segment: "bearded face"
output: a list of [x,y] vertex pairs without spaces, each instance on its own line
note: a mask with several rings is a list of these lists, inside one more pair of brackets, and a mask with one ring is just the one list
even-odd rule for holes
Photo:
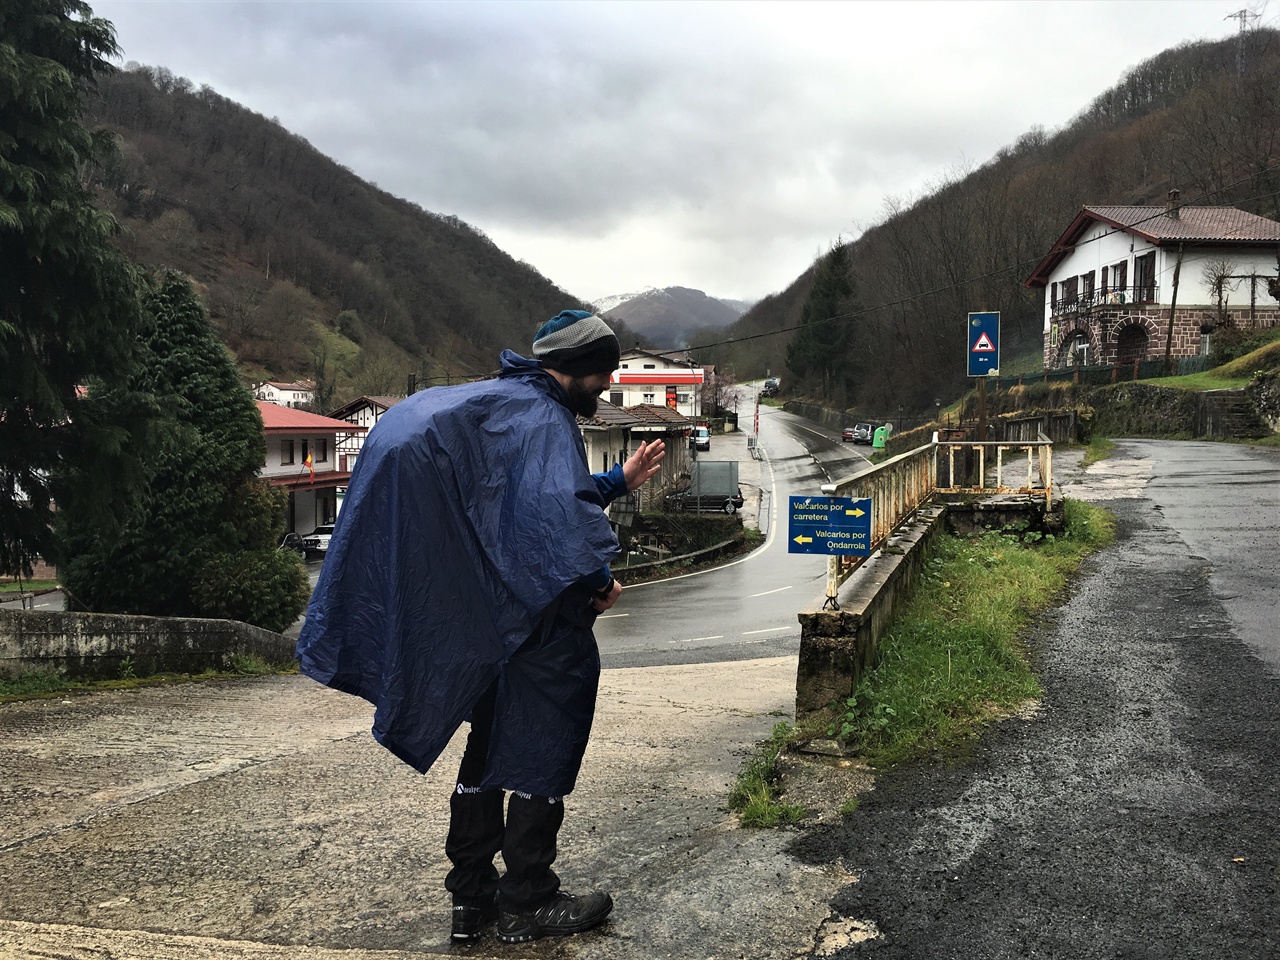
[[589,418],[594,416],[598,408],[598,399],[610,383],[610,374],[591,374],[584,377],[571,378],[566,389],[569,407],[576,414]]

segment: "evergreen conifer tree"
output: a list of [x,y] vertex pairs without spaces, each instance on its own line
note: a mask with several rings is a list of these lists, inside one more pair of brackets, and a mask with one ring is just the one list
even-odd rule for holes
[[818,262],[813,284],[802,309],[801,325],[787,349],[787,366],[796,377],[798,389],[818,392],[824,401],[843,406],[846,394],[844,372],[852,342],[852,325],[848,319],[833,319],[856,308],[856,292],[852,279],[850,250],[846,243],[838,243]]
[[[140,455],[146,482],[141,496],[121,506],[119,528],[105,531],[77,506],[82,498],[73,495],[59,517],[66,559],[62,577],[75,604],[95,610],[169,616],[202,616],[238,619],[281,631],[299,616],[308,596],[307,577],[295,553],[275,549],[283,527],[283,495],[257,476],[267,457],[262,420],[250,391],[239,381],[233,358],[219,340],[187,278],[168,271],[157,278],[141,299],[150,329],[144,340],[145,360],[128,383],[95,399],[108,411],[140,394],[154,397],[167,418],[166,428],[153,431]],[[72,491],[95,481],[92,471],[81,471],[71,484]]]
[[[51,502],[63,500],[56,483],[64,465],[94,459],[100,466],[99,482],[85,492],[100,507],[112,501],[130,476],[120,456],[128,431],[112,428],[80,388],[127,375],[134,361],[138,311],[133,268],[110,244],[116,225],[110,216],[94,208],[80,170],[110,147],[110,137],[91,134],[79,121],[81,95],[117,50],[112,27],[77,0],[26,0],[0,4],[0,574],[30,573],[33,559],[52,552]],[[103,523],[109,525],[109,514],[99,511]]]

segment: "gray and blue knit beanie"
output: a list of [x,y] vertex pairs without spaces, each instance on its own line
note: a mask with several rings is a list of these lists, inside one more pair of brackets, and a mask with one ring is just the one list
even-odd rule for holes
[[620,359],[620,346],[616,336],[603,319],[586,311],[567,309],[543,324],[536,333],[533,344],[533,355],[547,368],[557,370],[572,377],[580,377],[600,373],[610,373],[618,367]]

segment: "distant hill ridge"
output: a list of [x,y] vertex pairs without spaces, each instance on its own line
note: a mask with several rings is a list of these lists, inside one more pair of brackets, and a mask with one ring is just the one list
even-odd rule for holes
[[714,298],[702,291],[678,286],[657,289],[651,287],[639,292],[608,297],[596,301],[595,308],[601,315],[612,321],[619,321],[651,344],[663,348],[679,348],[688,346],[698,331],[723,329],[736,322],[750,305],[742,301]]

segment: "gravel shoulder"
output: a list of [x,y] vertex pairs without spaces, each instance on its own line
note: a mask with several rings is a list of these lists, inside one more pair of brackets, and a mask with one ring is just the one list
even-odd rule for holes
[[[818,942],[812,957],[991,958],[1272,958],[1280,954],[1280,837],[1274,827],[1280,800],[1280,701],[1277,681],[1214,596],[1211,565],[1192,552],[1136,482],[1149,467],[1123,451],[1094,470],[1095,482],[1079,492],[1106,499],[1118,518],[1119,542],[1087,562],[1068,602],[1041,621],[1030,643],[1046,693],[1038,709],[994,727],[966,756],[886,773],[850,818],[808,831],[790,847],[795,855],[813,864],[839,863],[857,879],[833,898],[832,928],[842,925],[859,936]],[[1263,518],[1274,532],[1277,517]]]

